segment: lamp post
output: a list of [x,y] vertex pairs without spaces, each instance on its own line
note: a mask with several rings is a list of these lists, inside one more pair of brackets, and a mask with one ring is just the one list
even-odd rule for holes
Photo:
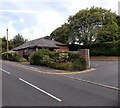
[[[9,50],[8,45],[8,27],[7,30],[7,52]],[[7,55],[7,60],[9,60],[8,53]]]
[[8,28],[7,31],[7,52],[9,50],[8,41]]

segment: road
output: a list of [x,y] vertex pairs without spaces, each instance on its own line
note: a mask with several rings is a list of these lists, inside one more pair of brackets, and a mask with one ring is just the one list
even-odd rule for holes
[[[3,65],[2,66],[1,72],[2,72],[2,106],[118,106],[118,91],[119,91],[119,89],[117,85],[118,84],[116,79],[117,79],[117,76],[115,80],[115,77],[117,75],[117,71],[114,76],[110,69],[107,70],[107,65],[109,67],[110,65],[117,64],[115,62],[109,63],[109,66],[106,64],[105,66],[106,70],[104,70],[104,67],[103,70],[101,70],[101,74],[99,73],[100,72],[100,69],[98,68],[100,65],[99,63],[97,65],[99,65],[99,66],[94,65],[97,64],[93,62],[93,67],[97,69],[93,71],[90,71],[90,72],[78,73],[78,74],[54,74],[51,72],[56,71],[48,68],[40,67],[39,68],[37,66],[31,66],[29,65],[29,68],[28,65],[16,63],[14,62],[7,62],[7,61],[4,61],[2,62]],[[107,74],[110,74],[110,78],[112,80],[110,83],[108,76],[107,79],[104,78],[107,76],[105,74],[107,72]],[[98,77],[97,74],[99,75],[99,78],[95,78]],[[103,76],[101,77],[101,74],[106,76]],[[104,75],[102,71],[104,70]],[[112,80],[112,75],[113,75],[113,80]],[[94,73],[98,71],[98,73]],[[108,73],[109,70],[110,70],[110,72]],[[99,79],[102,78],[102,80]],[[114,71],[116,71],[115,69]],[[92,77],[94,78],[92,79]]]

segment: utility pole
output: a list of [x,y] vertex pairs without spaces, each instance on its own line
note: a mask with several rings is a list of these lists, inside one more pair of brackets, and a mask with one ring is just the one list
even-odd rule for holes
[[[9,50],[8,45],[8,27],[7,30],[7,52]],[[8,53],[7,55],[7,60],[9,60]]]
[[7,30],[7,52],[9,50],[8,39],[8,27]]

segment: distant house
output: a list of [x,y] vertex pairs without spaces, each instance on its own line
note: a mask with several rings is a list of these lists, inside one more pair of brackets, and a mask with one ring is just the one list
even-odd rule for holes
[[16,51],[22,56],[26,58],[28,58],[28,56],[30,56],[34,51],[38,51],[38,50],[43,48],[48,49],[51,51],[67,51],[70,49],[64,44],[53,40],[48,36],[45,37],[36,39],[28,42],[13,49],[15,51]]

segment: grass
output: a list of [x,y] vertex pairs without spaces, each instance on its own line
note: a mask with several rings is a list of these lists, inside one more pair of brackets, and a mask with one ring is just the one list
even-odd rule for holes
[[90,59],[93,60],[98,60],[107,61],[111,61],[112,60],[113,61],[120,60],[120,56],[91,56]]

